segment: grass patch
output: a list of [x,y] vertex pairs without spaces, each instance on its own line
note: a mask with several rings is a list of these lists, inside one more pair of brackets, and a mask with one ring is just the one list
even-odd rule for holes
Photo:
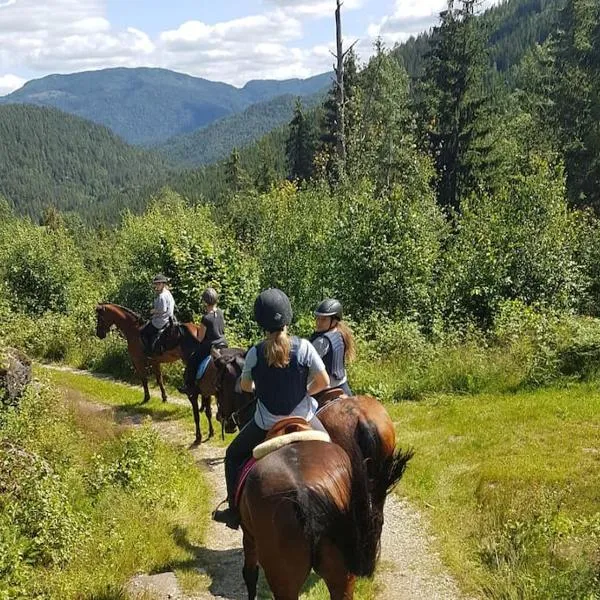
[[507,395],[440,396],[417,403],[399,403],[388,407],[397,425],[400,444],[414,446],[417,452],[402,482],[401,489],[425,510],[439,539],[446,561],[465,586],[490,598],[546,598],[551,599],[598,598],[600,590],[600,391],[590,383]]
[[2,508],[0,520],[0,598],[125,599],[123,584],[136,572],[163,572],[175,565],[183,565],[182,571],[191,570],[195,556],[189,545],[181,543],[182,536],[201,546],[208,520],[210,492],[192,459],[186,451],[163,444],[148,423],[132,429],[113,423],[112,413],[89,402],[73,402],[73,395],[61,399],[55,388],[43,385],[38,390],[30,389],[18,408],[0,411],[0,504]]
[[[95,377],[82,373],[54,369],[39,365],[35,365],[36,372],[64,391],[75,390],[90,400],[102,404],[115,407],[117,420],[127,417],[147,416],[154,421],[176,421],[189,435],[189,443],[194,441],[194,425],[192,409],[189,401],[184,404],[171,402],[163,403],[161,399],[152,397],[148,403],[141,405],[142,391],[122,383]],[[213,425],[216,434],[211,443],[225,448],[237,434],[225,434],[225,440],[221,440],[221,427],[215,418],[216,410],[213,410]],[[208,424],[205,416],[201,412],[200,419],[200,425],[204,441],[208,436]]]

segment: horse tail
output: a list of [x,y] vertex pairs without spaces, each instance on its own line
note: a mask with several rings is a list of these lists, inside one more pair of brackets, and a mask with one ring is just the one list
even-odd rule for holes
[[[367,471],[363,458],[357,450],[347,453],[351,463],[342,475],[348,484],[344,490],[333,473],[325,484],[313,487],[299,486],[297,492],[297,509],[299,519],[303,526],[305,537],[310,541],[313,566],[319,566],[319,546],[324,537],[331,541],[341,552],[348,571],[358,576],[371,577],[374,572],[379,553],[380,531],[377,532],[375,511],[370,500]],[[344,506],[340,508],[340,498],[344,499]]]
[[391,455],[385,453],[379,432],[375,423],[368,420],[359,420],[355,434],[356,441],[362,455],[366,459],[372,497],[375,502],[383,504],[385,498],[395,487],[402,477],[409,461],[415,455],[412,449],[405,450],[396,447]]
[[407,451],[397,448],[390,454],[386,451],[376,424],[371,421],[359,419],[355,433],[355,446],[364,458],[367,468],[372,511],[372,522],[373,534],[379,541],[384,523],[384,506],[387,495],[399,481],[403,475],[408,462],[414,454],[411,448]]

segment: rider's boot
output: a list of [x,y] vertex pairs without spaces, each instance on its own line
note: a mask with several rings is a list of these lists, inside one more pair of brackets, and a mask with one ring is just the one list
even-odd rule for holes
[[229,507],[223,510],[216,510],[213,514],[213,521],[220,522],[226,524],[230,528],[236,530],[238,529],[241,523],[241,517],[238,509]]

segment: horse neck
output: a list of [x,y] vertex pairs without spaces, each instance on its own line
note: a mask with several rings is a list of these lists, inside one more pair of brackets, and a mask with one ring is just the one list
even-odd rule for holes
[[138,322],[134,315],[131,314],[114,305],[106,305],[107,313],[110,319],[115,326],[127,336],[138,332]]

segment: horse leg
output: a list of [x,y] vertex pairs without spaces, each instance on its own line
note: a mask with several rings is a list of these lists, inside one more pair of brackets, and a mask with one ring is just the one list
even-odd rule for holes
[[257,542],[257,550],[259,561],[275,600],[298,600],[302,586],[308,577],[311,569],[311,557],[310,548],[304,536],[303,526],[298,522],[295,506],[290,502],[282,502],[275,498],[264,512],[259,515],[253,515],[252,523],[256,532],[260,531],[260,538]]
[[134,367],[141,380],[144,391],[144,397],[141,404],[147,403],[150,399],[150,394],[148,384],[148,379],[146,371],[146,362],[144,358],[136,358],[134,361]]
[[164,387],[162,373],[159,361],[152,361],[152,366],[156,379],[158,385],[160,389],[163,402],[167,402],[167,396],[166,391]]
[[202,441],[202,436],[200,426],[200,418],[198,400],[198,393],[194,392],[191,396],[188,397],[192,405],[194,419],[195,425],[195,431],[196,435],[194,445],[199,445]]
[[319,549],[320,560],[318,567],[314,570],[324,579],[329,591],[331,600],[352,600],[354,596],[355,576],[349,573],[346,568],[344,559],[339,549],[333,544],[327,540],[324,540]]
[[243,573],[243,578],[247,588],[248,596],[248,600],[255,600],[256,596],[259,569],[258,566],[258,559],[254,540],[250,537],[248,533],[244,532],[243,537],[244,560]]
[[212,413],[211,396],[202,396],[202,408],[207,418],[209,426],[209,438],[214,437],[214,431],[212,421]]

